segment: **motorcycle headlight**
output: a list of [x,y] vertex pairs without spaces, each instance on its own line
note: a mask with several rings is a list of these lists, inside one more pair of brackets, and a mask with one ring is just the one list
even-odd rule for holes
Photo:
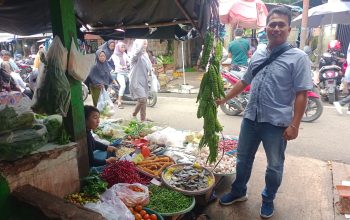
[[322,75],[323,78],[326,78],[326,74],[324,72]]

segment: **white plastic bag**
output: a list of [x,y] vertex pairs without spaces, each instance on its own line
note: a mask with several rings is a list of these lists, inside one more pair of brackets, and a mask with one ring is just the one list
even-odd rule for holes
[[70,84],[66,76],[65,72],[67,68],[67,49],[63,46],[59,37],[55,36],[47,54],[47,63],[43,72],[44,73],[39,73],[38,80],[37,88],[35,91],[33,99],[33,104],[32,108],[35,113],[51,115],[52,114],[59,114],[66,117],[68,111],[71,98],[70,88]]
[[84,206],[99,213],[108,220],[135,220],[134,216],[118,197],[115,197],[115,199],[113,203],[106,202],[90,203],[88,203]]
[[[114,185],[109,189],[108,190],[119,197],[124,203],[126,205],[132,207],[139,205],[146,206],[149,202],[149,192],[148,187],[138,183],[131,184],[123,183],[119,183]],[[137,192],[133,190],[132,190],[132,187],[136,187],[143,191]]]
[[183,142],[185,141],[185,137],[184,133],[173,128],[169,127],[165,128],[163,130],[157,131],[146,136],[145,139],[149,141],[149,142],[153,142],[159,144],[159,145],[163,145],[175,147],[179,147],[183,146]]
[[109,95],[105,89],[106,88],[102,88],[98,101],[97,105],[97,109],[99,110],[101,115],[109,117],[115,114],[114,105]]
[[134,218],[134,216],[127,207],[116,194],[113,190],[107,189],[101,196],[100,198],[102,202],[103,203],[111,205],[116,211],[118,214],[113,217],[115,218],[108,218],[106,219],[127,220],[133,220]]
[[152,72],[151,75],[151,86],[150,90],[153,92],[158,92],[160,89],[160,84],[155,74]]
[[66,72],[67,68],[67,56],[68,52],[66,48],[63,45],[58,35],[56,35],[53,40],[49,48],[47,53],[46,58],[48,62],[53,62],[59,67],[62,72]]
[[88,75],[93,64],[94,64],[95,56],[94,54],[83,55],[78,51],[74,42],[74,38],[72,40],[69,57],[68,66],[68,72],[71,76],[77,80],[84,82],[88,76]]

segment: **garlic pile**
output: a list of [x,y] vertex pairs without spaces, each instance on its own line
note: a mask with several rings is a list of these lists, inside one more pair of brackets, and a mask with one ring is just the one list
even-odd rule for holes
[[209,153],[209,149],[208,148],[204,148],[198,151],[197,159],[196,161],[201,165],[207,168],[212,171],[215,175],[216,174],[226,175],[235,173],[236,167],[236,157],[233,155],[229,155],[225,154],[220,162],[216,167],[214,171],[213,170],[213,169],[222,156],[222,152],[219,152],[218,157],[216,162],[211,164],[206,164]]

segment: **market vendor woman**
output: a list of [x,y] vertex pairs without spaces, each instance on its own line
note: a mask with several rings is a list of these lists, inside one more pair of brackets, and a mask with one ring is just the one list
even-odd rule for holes
[[108,146],[100,142],[96,141],[92,135],[91,131],[96,129],[99,125],[100,118],[100,114],[98,109],[92,106],[86,105],[84,108],[86,125],[87,139],[89,162],[90,167],[98,167],[115,162],[116,161],[115,152],[116,148],[112,146]]

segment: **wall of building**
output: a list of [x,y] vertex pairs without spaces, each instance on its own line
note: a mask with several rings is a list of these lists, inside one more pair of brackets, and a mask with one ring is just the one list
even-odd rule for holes
[[152,51],[154,56],[165,55],[167,55],[168,51],[168,41],[166,40],[160,41],[162,40],[148,40],[148,49]]

